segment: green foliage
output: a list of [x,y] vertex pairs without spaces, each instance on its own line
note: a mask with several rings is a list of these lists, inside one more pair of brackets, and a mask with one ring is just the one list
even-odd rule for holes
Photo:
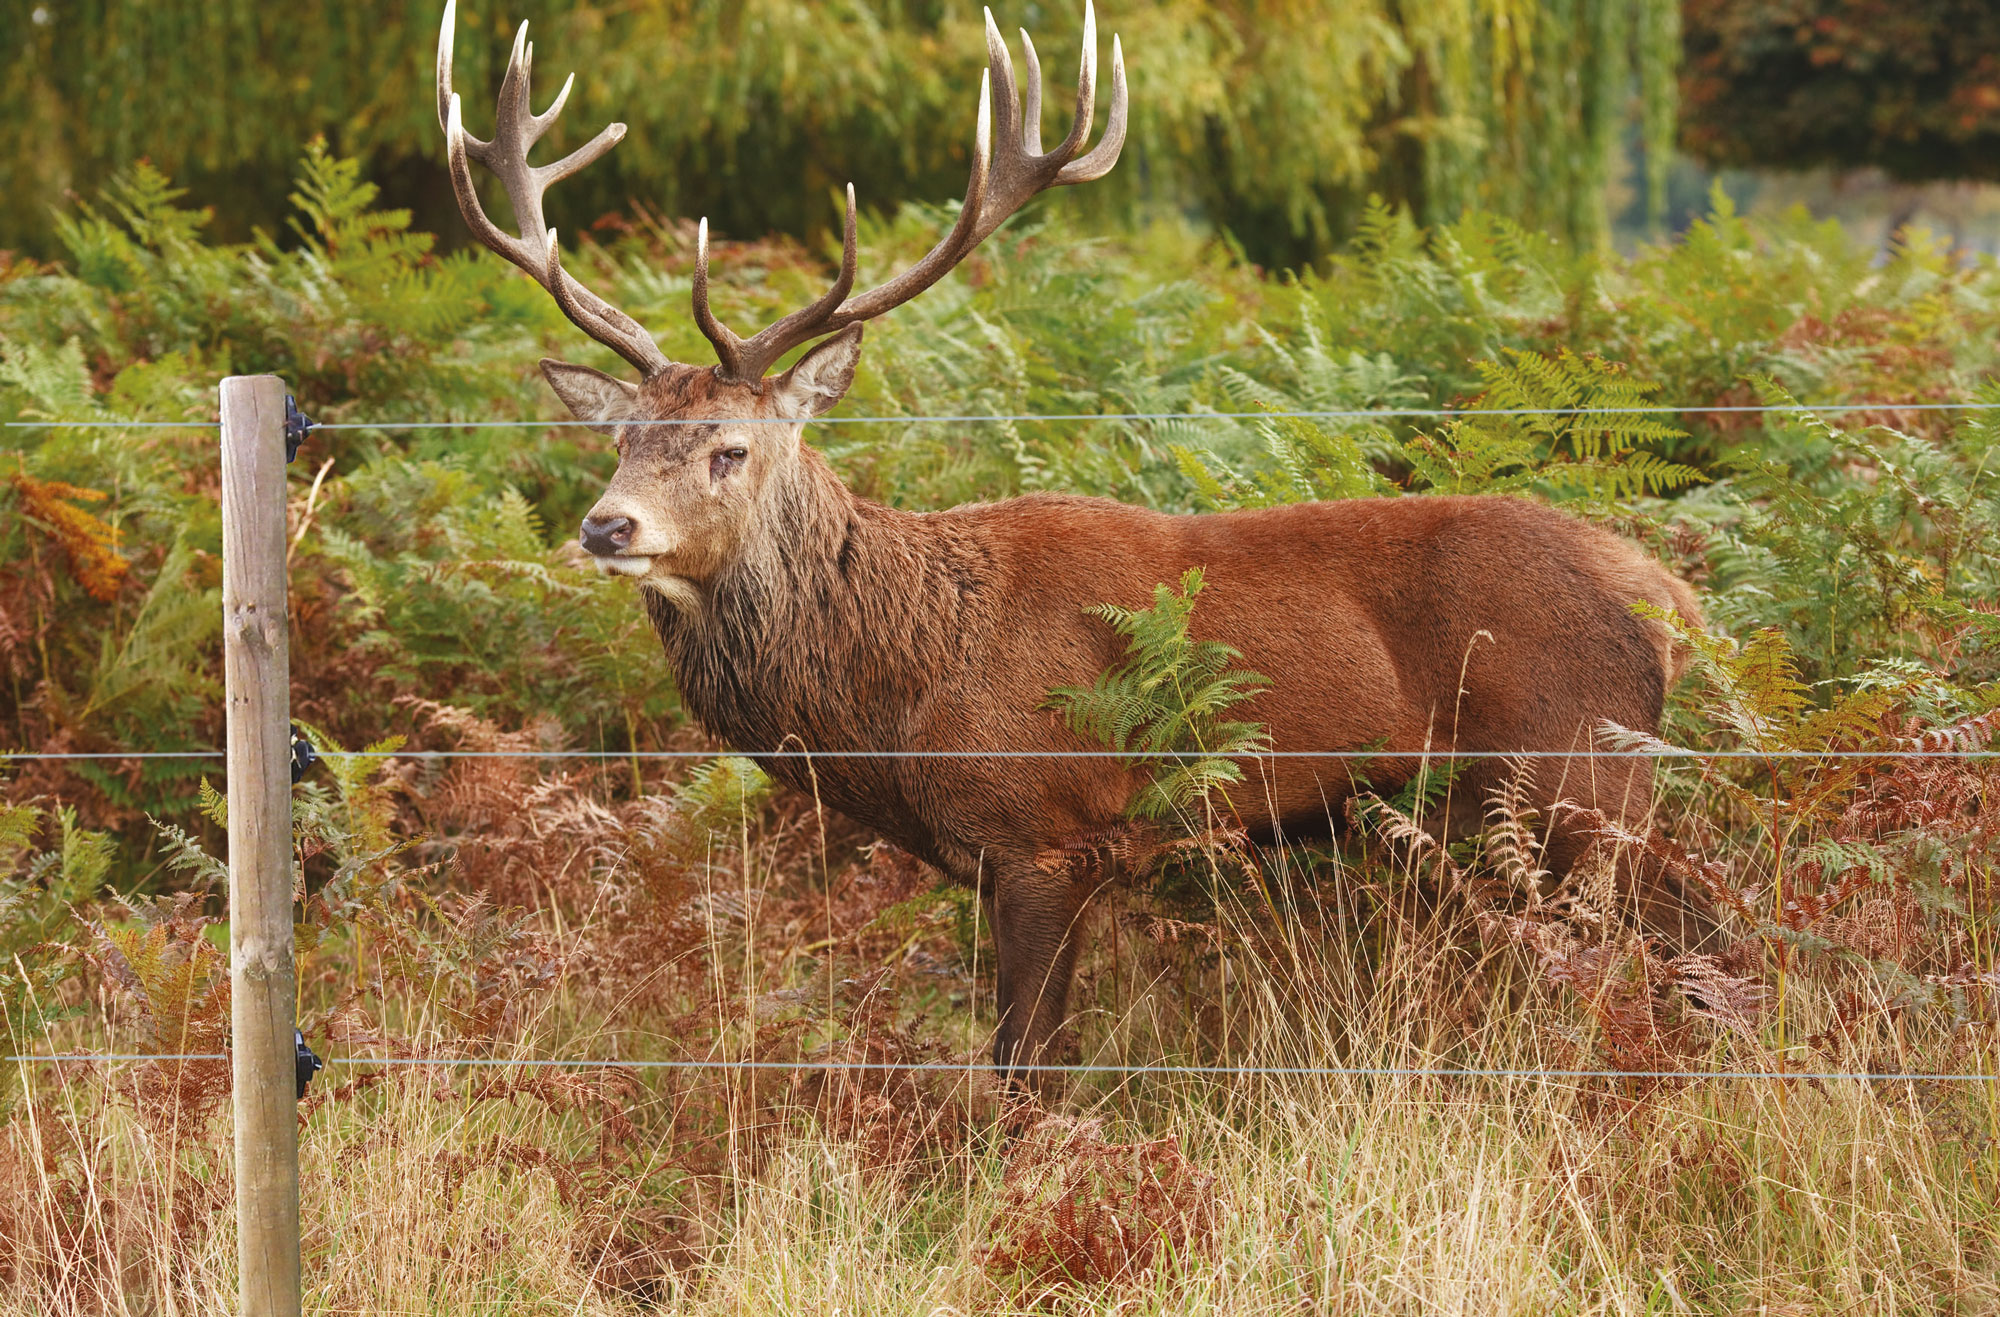
[[698,765],[673,795],[679,822],[690,835],[705,837],[715,833],[734,835],[742,831],[768,801],[775,784],[752,760],[738,756],[721,756]]
[[1230,667],[1242,654],[1223,642],[1195,640],[1189,632],[1204,576],[1198,567],[1186,571],[1178,589],[1156,584],[1152,608],[1133,609],[1107,603],[1088,609],[1126,639],[1125,660],[1099,675],[1089,687],[1061,687],[1050,692],[1049,706],[1059,711],[1068,727],[1127,756],[1126,767],[1147,771],[1150,779],[1127,808],[1133,818],[1188,818],[1215,793],[1244,779],[1236,758],[1269,748],[1261,724],[1225,719],[1226,711],[1269,685],[1268,678]]
[[228,878],[227,863],[208,852],[199,838],[170,822],[152,819],[153,825],[160,835],[166,868],[177,877],[177,884],[192,890],[226,890]]
[[1216,509],[1385,494],[1393,488],[1377,467],[1406,469],[1409,488],[1453,495],[1534,492],[1551,501],[1574,504],[1582,511],[1607,513],[1643,496],[1664,494],[1692,484],[1702,474],[1692,466],[1668,461],[1652,450],[1682,438],[1684,433],[1658,416],[1619,411],[1651,405],[1658,386],[1633,382],[1618,366],[1566,351],[1549,357],[1509,348],[1499,361],[1477,363],[1486,387],[1474,407],[1525,414],[1469,416],[1395,443],[1380,423],[1368,424],[1359,435],[1302,417],[1279,415],[1258,424],[1270,466],[1245,476],[1184,446],[1174,453],[1201,503]]
[[[1565,354],[1623,368],[1570,380],[1519,382],[1534,397],[1553,400],[1582,387],[1603,404],[1652,383],[1659,389],[1627,400],[1685,406],[1758,402],[1747,378],[1767,375],[1808,402],[1968,398],[1996,368],[2000,270],[1991,259],[1958,260],[1945,245],[1917,235],[1876,263],[1872,249],[1802,211],[1751,221],[1717,193],[1713,211],[1678,242],[1643,248],[1628,260],[1582,259],[1544,235],[1477,213],[1426,233],[1405,214],[1383,206],[1370,211],[1352,248],[1312,276],[1266,284],[1246,310],[1250,341],[1209,368],[1210,387],[1194,392],[1195,405],[1242,411],[1261,401],[1292,410],[1486,405],[1495,370],[1518,371],[1517,351],[1559,361]],[[1666,463],[1706,470],[1748,452],[1784,458],[1793,440],[1782,419],[1687,411],[1651,419],[1672,428],[1634,437],[1639,449]],[[1187,426],[1169,440],[1197,454],[1235,502],[1254,504],[1278,472],[1255,428],[1217,421]],[[1339,421],[1383,474],[1402,475],[1410,464],[1400,449],[1420,432],[1417,423]],[[1490,474],[1522,474],[1518,461],[1489,473],[1453,450],[1452,426],[1429,434],[1430,457],[1450,480],[1478,485]],[[1936,441],[1952,428],[1946,415],[1883,414],[1916,438]],[[1546,451],[1550,437],[1509,428],[1473,437],[1483,446],[1496,437]],[[1209,506],[1194,480],[1181,476],[1184,506]],[[1367,377],[1330,368],[1367,362]]]
[[[1953,671],[1973,685],[2000,677],[2000,622],[1974,605],[2000,595],[2000,492],[1992,478],[2000,444],[1992,416],[1975,416],[1937,441],[1917,438],[1886,426],[1844,431],[1811,412],[1776,416],[1769,424],[1785,437],[1783,459],[1753,450],[1734,455],[1722,483],[1678,505],[1675,512],[1715,536],[1708,556],[1716,571],[1707,605],[1711,620],[1732,633],[1773,624],[1783,627],[1789,650],[1812,682],[1864,676],[1874,664],[1915,661]],[[1790,404],[1792,395],[1766,380],[1759,393],[1773,403]],[[2000,403],[2000,393],[1988,387],[1980,398]]]
[[[1369,760],[1352,760],[1352,778],[1356,793],[1351,807],[1355,821],[1368,830],[1405,841],[1416,840],[1423,827],[1418,821],[1431,816],[1431,812],[1444,803],[1457,780],[1473,765],[1471,760],[1425,758],[1414,773],[1401,787],[1385,797],[1375,790],[1369,776]],[[1427,838],[1417,843],[1427,849],[1436,843]],[[1379,744],[1363,748],[1372,750],[1381,748]]]
[[[75,1012],[64,1005],[59,989],[78,967],[75,958],[59,943],[71,927],[76,908],[98,897],[115,860],[115,843],[107,834],[78,826],[75,810],[62,805],[50,810],[33,803],[0,804],[0,1045],[9,1054],[32,1052],[53,1023]],[[0,1117],[5,1115],[14,1100],[19,1066],[0,1064]],[[34,851],[35,838],[52,822],[55,834],[48,848]]]
[[[1705,686],[1701,707],[1715,728],[1736,748],[1771,757],[1768,767],[1772,782],[1796,808],[1816,794],[1837,795],[1837,790],[1807,793],[1803,788],[1827,777],[1827,767],[1812,756],[1850,751],[1878,739],[1883,718],[1895,708],[1901,692],[1896,686],[1870,682],[1822,703],[1804,679],[1782,630],[1763,627],[1740,643],[1696,628],[1649,606],[1646,614],[1673,626],[1682,641],[1693,650],[1696,671]],[[1755,795],[1748,798],[1762,806],[1771,802]]]
[[[1578,291],[1593,274],[1593,264],[1550,235],[1487,212],[1473,212],[1426,232],[1408,210],[1372,197],[1349,249],[1322,270],[1277,293],[1281,320],[1267,323],[1276,337],[1310,339],[1311,327],[1329,325],[1329,352],[1355,351],[1395,373],[1405,386],[1373,405],[1439,405],[1478,384],[1469,363],[1496,358],[1504,345],[1524,346],[1533,341],[1567,344],[1572,327],[1564,322]],[[1413,396],[1406,385],[1421,382],[1421,397]]]
[[[1912,240],[1879,265],[1836,228],[1795,218],[1751,222],[1722,202],[1685,240],[1620,260],[1584,258],[1522,225],[1478,214],[1429,232],[1386,203],[1367,209],[1354,247],[1302,279],[1268,278],[1177,224],[1084,241],[1016,224],[930,293],[873,326],[847,415],[1190,413],[1170,419],[897,424],[816,429],[811,438],[860,494],[925,509],[1037,488],[1102,494],[1176,511],[1407,491],[1514,490],[1696,539],[1679,564],[1710,586],[1709,612],[1732,633],[1782,624],[1813,682],[1893,658],[1978,684],[1998,677],[1978,600],[1996,591],[1986,425],[1923,412],[1837,419],[1827,435],[1792,417],[1305,419],[1291,412],[1754,401],[1753,374],[1806,400],[1970,396],[1996,364],[1997,267]],[[323,421],[556,416],[531,362],[546,351],[620,368],[569,328],[538,287],[486,255],[439,258],[347,163],[315,146],[295,173],[296,244],[220,244],[165,177],[140,169],[65,216],[68,265],[0,264],[0,414],[11,420],[179,421],[207,417],[220,373],[275,370]],[[294,709],[332,744],[375,744],[414,731],[400,695],[443,695],[504,727],[552,718],[568,745],[611,751],[662,746],[681,716],[664,664],[626,587],[572,571],[559,547],[613,468],[607,448],[586,431],[524,429],[319,431],[292,475]],[[219,537],[211,429],[0,431],[0,536],[0,740],[34,748],[193,750],[218,746]],[[175,846],[147,814],[209,846],[216,824],[196,820],[203,760],[72,764],[60,792],[85,824],[124,835],[126,873],[149,872]],[[570,265],[651,327],[678,360],[709,353],[685,312],[692,248],[683,227],[645,220],[601,246],[578,242]],[[824,265],[794,246],[719,247],[714,303],[732,325],[759,324],[823,288]],[[881,279],[927,250],[951,214],[919,207],[862,223],[862,279]],[[1717,471],[1717,484],[1679,485],[1695,466]]]
[[1611,410],[1592,415],[1592,409],[1633,409],[1654,405],[1659,386],[1631,380],[1621,366],[1564,351],[1552,358],[1508,348],[1500,360],[1477,365],[1486,387],[1475,405],[1506,414],[1473,416],[1449,424],[1436,436],[1419,435],[1402,447],[1415,477],[1425,488],[1443,493],[1494,493],[1532,489],[1553,501],[1580,504],[1580,510],[1608,511],[1631,499],[1678,490],[1701,478],[1697,468],[1667,461],[1644,446],[1663,447],[1684,433],[1661,416]]
[[390,458],[356,473],[342,489],[344,516],[322,530],[319,549],[344,586],[350,652],[375,659],[380,678],[401,691],[453,692],[453,698],[477,711],[602,709],[602,690],[623,684],[643,717],[662,713],[656,681],[605,681],[607,668],[631,664],[632,609],[578,571],[560,571],[551,560],[541,519],[518,489],[493,487],[460,458],[408,463]]
[[1257,424],[1271,467],[1246,476],[1231,471],[1218,459],[1207,459],[1189,447],[1177,445],[1172,450],[1184,475],[1193,485],[1199,502],[1211,509],[1270,506],[1305,501],[1359,497],[1387,493],[1392,487],[1373,467],[1362,440],[1352,434],[1299,416],[1279,414]]
[[[334,420],[339,401],[361,394],[424,400],[440,415],[452,405],[492,398],[494,380],[433,368],[433,358],[480,314],[490,298],[509,306],[498,265],[466,256],[435,259],[430,235],[410,233],[408,212],[373,210],[377,186],[360,179],[355,161],[332,158],[318,142],[309,147],[294,190],[296,247],[282,250],[261,234],[248,246],[204,242],[213,213],[179,205],[184,192],[145,162],[111,176],[96,202],[82,201],[59,215],[56,236],[71,268],[66,275],[30,266],[9,270],[5,373],[23,383],[50,419],[174,420],[205,414],[211,405],[204,394],[141,369],[145,363],[172,364],[180,374],[267,370],[283,375]],[[511,309],[532,324],[560,324],[559,313],[524,300]],[[83,387],[83,364],[113,379],[106,399]],[[70,338],[78,339],[81,355],[50,359],[48,350]]]
[[[339,420],[351,404],[384,414],[520,416],[533,384],[517,373],[540,329],[561,317],[486,258],[435,258],[406,215],[374,209],[375,187],[315,144],[299,169],[295,248],[205,244],[203,212],[181,208],[181,192],[143,165],[62,220],[73,270],[9,267],[0,278],[0,411],[11,419],[161,422],[212,414],[215,376],[267,369],[285,374],[322,420]],[[398,689],[457,689],[475,706],[546,710],[624,741],[672,707],[658,666],[635,672],[629,658],[643,624],[626,602],[587,578],[556,570],[531,493],[568,515],[595,496],[570,431],[522,444],[514,431],[474,431],[469,441],[421,431],[407,447],[382,434],[325,431],[308,451],[327,466],[291,549],[299,712],[357,742],[381,739]],[[12,480],[0,488],[27,516],[0,518],[0,612],[33,632],[6,630],[13,682],[0,689],[14,743],[194,751],[218,744],[219,545],[211,430],[7,430]],[[75,775],[125,825],[151,813],[165,821],[195,806],[201,761],[80,762]],[[299,471],[301,508],[315,471]]]
[[[1785,972],[1794,951],[1833,951],[1848,959],[1866,959],[1812,931],[1821,918],[1876,882],[1894,886],[1912,912],[1966,918],[1981,874],[1991,874],[1979,800],[1991,789],[1990,771],[1978,762],[1896,760],[1911,750],[1984,751],[1993,735],[1997,692],[1957,689],[1930,669],[1877,662],[1853,681],[1808,683],[1783,629],[1762,627],[1740,642],[1693,627],[1681,618],[1642,606],[1641,610],[1674,630],[1692,653],[1701,688],[1693,697],[1712,740],[1740,757],[1703,763],[1700,779],[1725,805],[1712,816],[1758,839],[1766,906],[1756,891],[1658,838],[1647,844],[1654,854],[1693,879],[1769,941],[1778,954],[1779,1036],[1782,1042]],[[1660,752],[1670,748],[1656,737],[1612,727],[1604,739],[1613,748]],[[1889,960],[1875,966],[1885,979],[1934,1002],[1942,995]],[[1962,820],[1937,803],[1959,797]]]
[[[308,780],[293,791],[292,815],[298,891],[308,891],[310,877],[320,877],[295,922],[295,939],[304,949],[314,949],[324,936],[364,917],[386,918],[395,897],[402,891],[403,857],[417,842],[399,822],[396,782],[385,774],[391,762],[385,755],[403,746],[402,736],[389,737],[365,746],[358,755],[338,750],[338,741],[322,729],[308,725],[301,728],[322,751],[325,780]],[[226,804],[218,796],[208,812],[215,823],[223,823]]]
[[[1356,2],[1129,0],[1100,11],[1102,61],[1115,31],[1131,56],[1132,134],[1124,168],[1054,204],[1117,212],[1141,203],[1204,208],[1265,262],[1295,266],[1325,253],[1372,189],[1445,219],[1477,202],[1591,241],[1602,235],[1605,185],[1636,90],[1650,154],[1669,151],[1678,42],[1672,0]],[[678,0],[637,7],[522,0],[509,7],[460,11],[456,71],[470,129],[484,136],[514,23],[531,19],[549,71],[577,70],[579,83],[561,133],[573,144],[613,119],[633,126],[619,150],[553,192],[551,220],[568,235],[636,197],[674,214],[710,215],[721,232],[823,234],[835,220],[826,197],[850,179],[871,207],[958,196],[985,47],[979,7],[926,0],[800,4],[787,0]],[[438,7],[306,3],[278,12],[243,0],[199,5],[8,6],[0,57],[0,102],[12,131],[0,156],[0,247],[42,249],[62,187],[89,192],[142,159],[202,184],[237,238],[284,215],[283,173],[300,139],[324,130],[375,177],[395,179],[399,204],[449,205],[430,74]],[[1048,71],[1051,132],[1075,64],[1082,4],[1000,7],[1001,31],[1030,27]],[[278,50],[317,52],[312,59],[273,59]],[[539,102],[560,82],[544,73]]]

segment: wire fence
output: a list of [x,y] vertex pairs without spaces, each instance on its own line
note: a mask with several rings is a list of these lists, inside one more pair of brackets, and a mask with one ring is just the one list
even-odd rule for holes
[[[1233,411],[917,414],[821,417],[805,423],[815,426],[840,425],[947,423],[964,424],[1062,422],[1178,422],[1283,419],[1330,420],[1454,419],[1479,416],[1542,417],[1669,415],[1828,414],[1899,412],[1955,412],[2000,410],[2000,401],[1855,401],[1835,403],[1739,404],[1674,404],[1538,408],[1382,408]],[[384,420],[310,424],[308,431],[596,427],[600,423],[574,420]],[[47,429],[218,428],[220,421],[19,420],[0,422],[0,428]],[[653,425],[714,425],[715,418],[631,419],[625,423]],[[796,425],[801,422],[781,417],[730,418],[730,424]]]
[[[683,761],[730,757],[776,760],[1051,760],[1094,759],[1184,761],[1227,759],[1251,762],[1331,759],[1364,762],[1421,758],[1432,761],[1485,760],[1607,760],[1640,758],[1664,761],[1869,761],[1906,759],[1979,761],[2000,758],[2000,748],[1773,750],[1709,750],[1674,747],[1621,750],[1454,750],[1435,747],[1276,751],[1210,751],[1086,749],[842,750],[423,750],[345,751],[313,747],[322,759],[398,759],[421,760],[488,759],[514,760],[581,759],[624,763],[633,759]],[[222,749],[160,752],[0,752],[0,765],[10,761],[98,761],[224,759]]]
[[[1781,760],[1983,760],[2000,758],[1998,749],[1896,747],[1892,749],[1761,750],[1653,746],[1610,750],[1461,750],[1441,748],[1242,751],[1218,755],[1176,751],[1120,751],[1111,749],[821,750],[465,750],[317,751],[322,758],[432,760],[473,759],[698,760],[729,754],[764,760],[925,759],[1107,759],[1372,760],[1418,757],[1436,760],[1530,759]],[[1475,417],[1554,417],[1978,412],[2000,410],[2000,401],[1861,401],[1836,403],[1690,404],[1541,408],[1404,408],[1151,412],[993,413],[820,417],[809,425],[1251,421],[1283,419],[1348,421],[1445,420]],[[1757,1070],[1609,1070],[1546,1068],[1269,1066],[1033,1063],[1005,1065],[1008,1074],[1253,1077],[1703,1081],[2000,1082],[2000,1074]],[[984,1063],[684,1059],[363,1057],[325,1057],[325,1064],[343,1066],[441,1066],[708,1071],[963,1073],[989,1069]],[[588,428],[595,423],[573,420],[381,420],[311,424],[309,431]],[[139,752],[0,751],[0,765],[10,761],[221,760],[220,749]],[[229,1054],[27,1053],[0,1057],[5,1064],[213,1062],[231,1059]],[[219,427],[219,421],[0,421],[6,429],[202,429]],[[650,425],[714,425],[714,419],[677,417],[630,421]],[[789,418],[732,418],[731,424],[798,425]]]
[[[1882,402],[1755,404],[1669,404],[1614,407],[1524,408],[1401,408],[1309,410],[851,416],[818,418],[809,424],[1008,423],[1051,421],[1196,421],[1200,420],[1456,418],[1474,416],[1549,417],[1640,415],[2000,411],[2000,401]],[[897,750],[811,750],[788,749],[727,752],[757,759],[1015,759],[1115,758],[1120,760],[1230,758],[1246,760],[1403,758],[1419,752],[1375,750],[1264,750],[1212,755],[1192,752],[1065,749]],[[1633,758],[1725,760],[1976,759],[2000,757],[1996,750],[1898,748],[1891,750],[1715,750],[1657,747],[1627,750],[1429,750],[1426,756],[1456,760],[1542,758],[1581,759]],[[653,760],[687,760],[713,757],[714,751],[640,750],[339,751],[314,749],[324,758],[442,759],[446,758]],[[310,430],[588,427],[596,423],[579,421],[388,420],[314,424]],[[0,761],[220,759],[221,749],[163,752],[0,752]],[[5,428],[206,428],[220,423],[218,422],[8,421]],[[665,418],[631,423],[669,425],[711,425],[713,418]],[[733,418],[731,424],[797,424],[787,418]]]
[[[1873,1072],[1752,1070],[1617,1070],[1550,1068],[1268,1066],[1034,1063],[1008,1065],[1008,1073],[1080,1075],[1262,1077],[1706,1081],[2000,1082],[2000,1074],[1975,1072]],[[709,1071],[956,1073],[988,1069],[983,1063],[798,1061],[693,1059],[393,1057],[324,1057],[324,1064],[343,1066],[442,1066]],[[634,757],[654,759],[708,759],[725,752],[763,758],[1190,758],[1191,752],[1043,751],[646,751],[517,751],[442,751],[320,752],[327,758],[506,759],[585,758],[622,761]],[[1599,751],[1418,751],[1356,750],[1247,753],[1230,757],[1376,759],[1424,754],[1433,758],[1878,759],[2000,759],[1996,750],[1701,751],[1676,747]],[[66,1053],[7,1055],[6,1064],[212,1062],[229,1060],[229,1054]],[[105,752],[0,755],[0,759],[112,759],[221,757],[220,750],[119,755]]]
[[[355,1056],[322,1058],[323,1065],[365,1066],[604,1069],[671,1071],[755,1071],[967,1074],[1002,1069],[1011,1074],[1115,1074],[1133,1076],[1174,1075],[1251,1078],[1270,1077],[1497,1079],[1739,1081],[1753,1080],[1891,1082],[2000,1082],[2000,1074],[1972,1072],[1878,1072],[1755,1070],[1618,1070],[1555,1068],[1405,1067],[1337,1067],[1250,1065],[1085,1064],[953,1062],[890,1062],[727,1059],[633,1060],[606,1058],[484,1058]],[[176,1063],[229,1061],[229,1054],[64,1053],[0,1056],[5,1063]]]
[[[1559,1068],[1387,1067],[1023,1063],[1004,1067],[1012,1074],[1236,1077],[1721,1081],[1779,1080],[1813,1082],[2000,1082],[2000,1073],[1741,1070],[1620,1070]],[[399,1057],[357,1056],[322,1058],[327,1066],[438,1066],[709,1071],[960,1073],[998,1068],[975,1062],[872,1062],[691,1059]],[[708,759],[727,753],[763,758],[1200,758],[1195,752],[1041,751],[648,751],[518,751],[321,751],[326,758],[506,759],[591,758]],[[1600,751],[1419,751],[1355,750],[1246,753],[1229,757],[1378,759],[1422,753],[1437,758],[1870,759],[2000,759],[1996,750],[1701,751],[1677,747]],[[6,1064],[211,1062],[229,1060],[229,1054],[67,1053],[0,1056]],[[122,755],[104,752],[0,755],[0,759],[107,759],[221,757],[220,750]]]
[[[1035,1063],[1007,1065],[1009,1074],[1260,1077],[1708,1081],[2000,1082],[2000,1074],[1975,1072],[1872,1072],[1755,1070],[1616,1070],[1549,1068],[1269,1066]],[[327,1066],[443,1066],[710,1071],[957,1073],[987,1069],[983,1063],[798,1061],[693,1059],[393,1057],[324,1057]],[[906,758],[1199,758],[1195,751],[1121,752],[1113,750],[813,751],[785,750],[755,752],[717,751],[321,751],[326,758],[503,759],[709,759],[725,753],[773,759]],[[1713,750],[1652,747],[1616,750],[1442,751],[1345,750],[1242,753],[1229,758],[1379,759],[1420,755],[1435,759],[1486,758],[1816,759],[2000,759],[1997,750],[1931,749],[1795,751]],[[6,1064],[212,1062],[229,1059],[229,1054],[68,1053],[7,1055]],[[73,759],[220,758],[220,750],[121,754],[115,752],[0,754],[0,759]]]

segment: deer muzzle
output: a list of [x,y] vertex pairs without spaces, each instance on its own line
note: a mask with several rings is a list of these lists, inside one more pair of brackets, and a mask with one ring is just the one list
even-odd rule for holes
[[623,516],[601,517],[593,515],[586,517],[581,524],[579,539],[582,546],[586,551],[599,557],[610,557],[623,553],[629,549],[637,530],[636,524],[631,518]]

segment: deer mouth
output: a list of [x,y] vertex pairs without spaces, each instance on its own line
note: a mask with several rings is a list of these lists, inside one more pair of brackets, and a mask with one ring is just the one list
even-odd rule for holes
[[599,556],[594,558],[598,571],[603,574],[633,577],[644,577],[652,571],[655,559],[652,555],[619,554]]

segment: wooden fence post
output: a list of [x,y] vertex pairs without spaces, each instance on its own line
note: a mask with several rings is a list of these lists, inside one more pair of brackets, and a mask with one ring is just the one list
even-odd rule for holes
[[232,1065],[240,1303],[242,1317],[296,1317],[300,1312],[299,1207],[294,1027],[295,971],[293,954],[286,527],[285,384],[273,375],[225,378],[220,388],[225,689],[226,693],[229,896],[232,1011]]

